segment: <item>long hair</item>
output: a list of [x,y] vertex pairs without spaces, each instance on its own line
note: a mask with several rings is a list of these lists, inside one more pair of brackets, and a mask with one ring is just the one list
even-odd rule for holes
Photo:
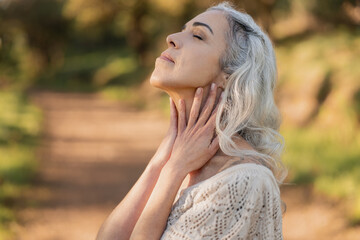
[[[254,157],[261,160],[265,165],[271,169],[279,184],[286,178],[287,171],[281,161],[281,156],[284,144],[284,139],[278,132],[281,121],[281,117],[278,109],[275,103],[273,94],[277,76],[276,62],[275,55],[271,41],[268,37],[260,28],[248,14],[238,11],[231,7],[229,3],[225,2],[209,8],[207,11],[212,10],[222,11],[226,16],[230,30],[226,33],[227,45],[226,49],[220,59],[220,65],[222,70],[229,76],[225,85],[224,96],[218,110],[216,121],[216,130],[219,137],[219,144],[222,151],[227,155],[243,157],[243,156]],[[256,151],[246,150],[239,149],[235,143],[234,139],[240,136],[249,142]]]

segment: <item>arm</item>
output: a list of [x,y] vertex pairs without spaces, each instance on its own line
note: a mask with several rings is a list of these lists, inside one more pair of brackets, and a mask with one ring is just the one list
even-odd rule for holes
[[160,176],[156,185],[141,215],[135,227],[130,239],[141,240],[160,239],[166,225],[167,219],[177,192],[182,182],[186,175],[186,173],[182,173],[178,171],[167,166],[165,166],[161,172]]
[[159,239],[161,236],[166,226],[167,219],[170,213],[173,202],[181,183],[187,174],[200,168],[215,154],[218,149],[218,138],[212,139],[215,126],[216,107],[212,112],[216,96],[216,90],[214,86],[211,92],[203,111],[198,120],[199,111],[202,95],[202,89],[197,91],[190,114],[188,125],[186,127],[185,112],[185,105],[182,99],[179,103],[179,120],[177,137],[174,144],[171,156],[161,172],[159,179],[142,213],[135,226],[130,239],[142,240],[143,239]]
[[177,132],[177,112],[174,104],[171,100],[170,105],[170,116],[171,120],[169,130],[154,156],[151,160],[139,179],[125,197],[112,212],[102,225],[97,236],[97,240],[129,239],[132,231],[151,194],[160,174],[162,168],[170,157],[171,151]]
[[145,205],[153,189],[158,178],[160,172],[160,168],[153,166],[149,164],[141,176],[129,192],[121,202],[117,206],[108,217],[101,227],[99,231],[97,236],[97,240],[102,240],[129,239],[131,232]]

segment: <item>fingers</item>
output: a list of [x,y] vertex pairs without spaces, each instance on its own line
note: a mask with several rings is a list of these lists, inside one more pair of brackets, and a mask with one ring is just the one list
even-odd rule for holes
[[[222,92],[218,100],[218,105],[217,103],[216,107],[211,114],[210,118],[209,119],[205,125],[206,130],[213,133],[215,131],[216,127],[216,117],[219,106],[219,104],[221,101],[224,95]],[[216,153],[216,151],[218,148],[218,142],[219,140],[217,135],[209,146],[210,153],[213,149]]]
[[[179,100],[177,115],[178,128],[178,134],[183,132],[187,127],[192,128],[196,125],[200,127],[206,125],[210,120],[210,118],[216,118],[216,110],[221,99],[216,101],[218,89],[215,83],[212,83],[210,89],[206,102],[200,114],[199,114],[203,96],[203,88],[198,88],[195,93],[194,99],[189,116],[188,124],[186,121],[186,109],[184,100],[182,99]],[[215,109],[214,110],[214,106],[217,101]],[[214,119],[211,121],[213,122],[216,120]]]
[[186,114],[185,103],[183,99],[180,99],[179,102],[178,119],[178,135],[180,135],[186,128]]
[[[221,101],[224,95],[222,92],[218,100],[217,104],[215,108],[212,112],[208,121],[206,122],[205,127],[209,132],[214,133],[216,126],[215,121],[216,123],[216,117],[219,106],[219,104]],[[210,155],[214,155],[219,148],[219,138],[217,135],[212,141],[209,146],[209,149]]]
[[176,130],[177,128],[178,122],[177,124],[178,120],[178,115],[175,104],[171,97],[169,98],[170,102],[170,127],[172,130]]
[[192,127],[196,122],[198,118],[203,94],[203,90],[202,88],[198,88],[195,93],[195,95],[194,100],[192,105],[190,114],[188,124],[189,127]]
[[216,114],[218,110],[219,106],[219,104],[221,101],[224,95],[224,93],[221,93],[220,98],[219,96],[218,102],[215,108],[212,112],[210,117],[209,118],[209,119],[205,125],[208,127],[210,125],[215,126]]
[[213,140],[209,146],[210,155],[211,153],[212,155],[216,153],[216,152],[219,148],[219,138],[217,135]]
[[199,124],[203,125],[208,121],[209,117],[212,112],[214,105],[217,91],[216,90],[217,88],[215,83],[212,83],[211,86],[208,98],[205,104],[198,121],[199,123]]

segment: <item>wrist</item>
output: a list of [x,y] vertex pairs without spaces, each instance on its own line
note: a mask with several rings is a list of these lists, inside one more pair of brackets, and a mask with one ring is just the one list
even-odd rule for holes
[[163,171],[168,173],[176,177],[176,178],[180,178],[183,179],[187,176],[188,172],[187,170],[180,166],[175,164],[173,164],[173,162],[169,160],[165,165],[162,170],[163,173]]
[[159,167],[161,169],[166,163],[170,156],[169,156],[170,154],[162,152],[162,151],[157,150],[156,152],[150,161],[151,165],[153,165]]
[[159,161],[155,161],[157,160],[154,156],[149,162],[147,166],[146,167],[147,171],[156,172],[160,173],[164,165]]
[[173,166],[164,166],[159,176],[159,180],[162,181],[169,182],[167,183],[171,185],[171,188],[176,189],[177,192],[186,177],[187,173],[186,175],[184,172],[172,167]]

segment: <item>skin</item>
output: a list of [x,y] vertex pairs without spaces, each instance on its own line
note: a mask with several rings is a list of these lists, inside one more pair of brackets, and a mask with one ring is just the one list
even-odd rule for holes
[[[178,110],[179,99],[184,99],[186,107],[186,120],[188,118],[195,91],[197,87],[203,87],[205,95],[208,95],[209,87],[212,82],[217,84],[219,93],[224,86],[227,75],[220,70],[219,60],[226,47],[225,33],[228,29],[228,23],[222,12],[218,11],[208,11],[197,16],[185,24],[182,31],[169,35],[166,40],[168,47],[163,53],[168,54],[174,61],[174,63],[165,60],[160,57],[156,59],[155,68],[150,79],[150,83],[155,87],[159,88],[168,93],[175,103]],[[211,31],[206,27],[202,25],[194,25],[194,23],[203,23],[209,26]],[[206,101],[204,97],[202,104]]]
[[[189,21],[181,32],[169,35],[167,39],[168,49],[163,51],[175,61],[169,61],[163,57],[157,58],[154,71],[150,80],[152,85],[166,91],[170,96],[170,123],[169,130],[141,176],[126,196],[113,211],[102,225],[97,236],[97,240],[120,239],[159,239],[164,231],[170,211],[178,190],[206,179],[238,159],[227,156],[219,149],[218,138],[214,137],[216,112],[221,90],[224,86],[227,76],[220,70],[219,59],[226,46],[225,33],[229,28],[225,17],[220,11],[210,11],[201,14]],[[237,143],[240,148],[247,149],[253,149],[246,141],[240,139]],[[211,31],[206,27],[197,23],[204,23],[210,27]]]

